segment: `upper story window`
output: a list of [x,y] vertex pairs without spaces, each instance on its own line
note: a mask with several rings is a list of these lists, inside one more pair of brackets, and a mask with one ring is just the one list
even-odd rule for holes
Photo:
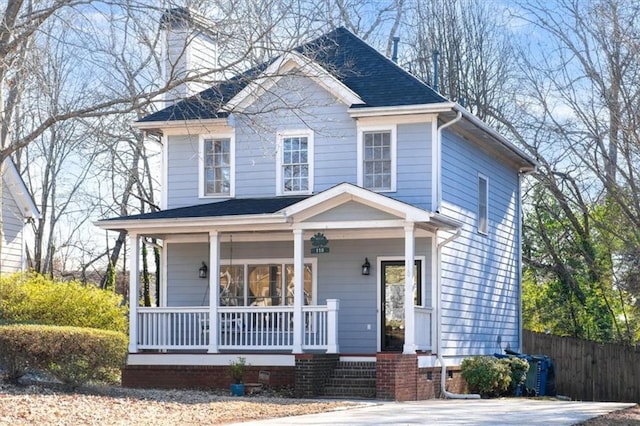
[[482,234],[488,234],[488,178],[482,175],[478,175],[478,232]]
[[305,194],[313,192],[313,134],[310,130],[285,132],[278,134],[277,185],[278,185],[277,192],[279,195],[288,194]]
[[358,181],[359,185],[367,189],[380,192],[391,192],[396,190],[396,130],[395,126],[389,126],[377,128],[359,128],[358,159]]
[[200,197],[233,197],[234,155],[234,148],[233,137],[229,135],[223,136],[202,136],[200,145],[201,159],[200,170]]

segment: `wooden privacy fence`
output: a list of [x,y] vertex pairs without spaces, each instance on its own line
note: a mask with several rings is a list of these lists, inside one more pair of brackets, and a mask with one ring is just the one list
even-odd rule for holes
[[565,395],[575,400],[598,401],[640,402],[640,351],[636,348],[622,345],[610,344],[601,344],[575,338],[555,336],[523,330],[523,353],[533,355],[547,355],[553,360],[555,367],[556,387],[558,395]]

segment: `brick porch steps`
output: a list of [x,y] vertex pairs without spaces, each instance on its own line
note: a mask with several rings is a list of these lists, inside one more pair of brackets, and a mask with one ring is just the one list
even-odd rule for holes
[[323,396],[341,398],[359,398],[372,399],[376,397],[376,362],[338,362],[335,369],[327,380],[323,390]]

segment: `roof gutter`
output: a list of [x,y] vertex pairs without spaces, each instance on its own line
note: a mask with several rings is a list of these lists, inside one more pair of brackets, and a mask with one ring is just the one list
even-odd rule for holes
[[186,120],[176,120],[154,121],[143,122],[137,121],[131,123],[131,127],[142,130],[176,129],[185,128],[193,124],[196,124],[200,126],[229,126],[228,118],[218,118],[216,119],[208,119]]
[[415,114],[431,114],[445,112],[449,112],[454,109],[456,104],[452,102],[442,102],[441,103],[414,105],[409,105],[386,107],[370,107],[362,108],[352,107],[348,109],[348,113],[352,118],[371,117],[391,116]]
[[[164,228],[171,227],[195,228],[201,230],[211,226],[211,221],[212,217],[196,217],[198,218],[144,219],[124,219],[126,220],[113,219],[102,220],[94,222],[94,225],[102,229],[108,230],[133,229],[139,230]],[[249,222],[254,225],[271,224],[280,224],[287,223],[287,217],[281,213],[276,214],[260,215],[243,215],[220,217],[216,217],[215,226],[232,226]]]
[[511,151],[530,164],[530,167],[523,167],[519,170],[522,172],[534,171],[537,166],[537,162],[526,153],[511,142],[493,128],[489,126],[477,117],[458,104],[455,104],[452,109],[457,112],[462,114],[464,118],[477,127],[487,133],[505,148]]

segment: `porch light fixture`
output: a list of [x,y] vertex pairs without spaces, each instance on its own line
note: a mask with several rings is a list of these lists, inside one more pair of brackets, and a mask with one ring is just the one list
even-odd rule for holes
[[362,275],[370,275],[370,268],[371,266],[368,260],[368,258],[365,258],[365,262],[362,265]]
[[204,261],[203,260],[202,265],[199,269],[199,278],[205,279],[207,276],[208,268]]

